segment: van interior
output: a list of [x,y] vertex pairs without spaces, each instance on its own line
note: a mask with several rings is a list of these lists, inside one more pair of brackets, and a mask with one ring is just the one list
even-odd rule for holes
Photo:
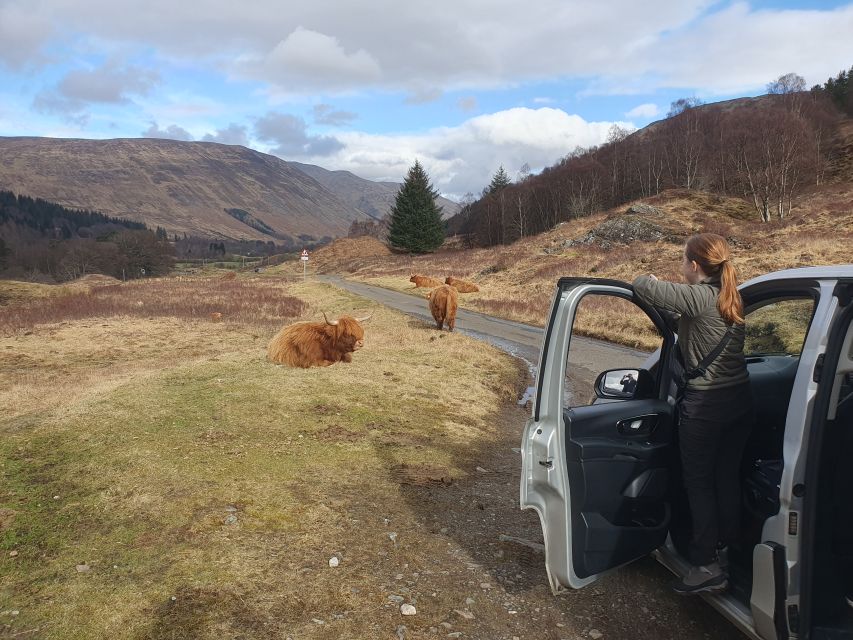
[[817,500],[814,524],[810,609],[811,637],[818,640],[844,638],[853,638],[853,497],[850,492],[853,487],[853,320],[853,309],[847,315],[848,327],[835,373],[833,387],[816,454],[817,466]]

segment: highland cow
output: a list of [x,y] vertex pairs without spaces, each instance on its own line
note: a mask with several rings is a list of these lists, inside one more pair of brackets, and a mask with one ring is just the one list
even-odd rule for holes
[[458,297],[457,290],[448,285],[441,285],[428,295],[430,310],[439,330],[443,328],[445,322],[448,326],[448,330],[452,332],[455,326],[456,313],[458,304]]
[[446,284],[451,286],[461,293],[479,292],[479,288],[476,284],[450,276],[448,276],[445,281]]
[[273,363],[305,368],[316,366],[328,366],[338,362],[352,362],[352,353],[364,346],[364,331],[360,323],[367,321],[371,316],[356,318],[345,315],[334,321],[329,321],[324,313],[324,322],[303,322],[290,325],[281,329],[268,345],[268,359]]
[[409,281],[415,283],[415,288],[423,287],[428,288],[432,288],[442,286],[442,282],[440,280],[426,276],[416,274],[412,274]]

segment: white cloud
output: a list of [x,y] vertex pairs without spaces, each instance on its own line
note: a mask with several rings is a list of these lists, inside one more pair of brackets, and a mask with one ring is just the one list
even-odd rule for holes
[[469,111],[475,111],[478,107],[478,99],[474,96],[467,96],[457,99],[457,106],[460,110],[468,112]]
[[336,138],[332,136],[308,134],[306,122],[301,118],[290,114],[271,112],[256,120],[254,129],[256,137],[260,140],[275,145],[271,152],[283,157],[326,157],[342,149],[344,145]]
[[264,78],[284,91],[292,91],[295,85],[302,90],[322,88],[340,90],[346,90],[376,82],[381,76],[380,67],[376,60],[362,48],[348,54],[336,38],[328,35],[299,26],[260,60],[247,59],[238,64],[237,69],[242,69],[251,76]]
[[758,87],[763,89],[767,83],[788,72],[794,72],[805,77],[809,85],[821,82],[848,65],[853,56],[853,4],[827,11],[807,10],[752,10],[746,3],[737,3],[672,36],[655,58],[661,79],[660,86],[673,87],[699,87],[707,94],[737,93]]
[[317,104],[312,107],[312,113],[315,124],[334,126],[341,126],[349,124],[359,116],[355,113],[342,110],[336,110],[332,105],[326,104]]
[[538,97],[534,97],[532,101],[536,104],[552,104],[556,101],[553,98],[540,96]]
[[159,82],[159,74],[155,71],[132,65],[123,66],[115,62],[109,62],[97,68],[71,70],[57,85],[58,93],[69,100],[87,103],[118,103],[126,101],[130,94],[145,95]]
[[[512,176],[525,162],[537,170],[554,163],[576,147],[600,144],[606,140],[612,122],[588,122],[578,116],[553,108],[514,108],[505,111],[474,117],[455,127],[438,128],[422,134],[377,135],[358,132],[347,132],[336,135],[343,146],[332,154],[301,157],[302,161],[318,164],[331,169],[345,169],[368,179],[401,181],[416,158],[420,160],[428,171],[434,185],[443,193],[457,198],[470,191],[478,194],[501,163]],[[620,122],[621,126],[631,129],[630,123]]]
[[659,107],[653,103],[645,103],[635,107],[626,113],[625,116],[629,118],[652,118],[656,116],[660,113]]
[[209,142],[213,142],[230,145],[237,145],[248,146],[249,142],[248,135],[248,130],[246,126],[239,125],[235,123],[231,123],[226,127],[218,130],[213,134],[207,134],[202,137],[202,141]]
[[17,66],[37,60],[43,45],[56,47],[79,41],[157,52],[163,58],[232,71],[267,83],[277,91],[295,95],[375,89],[402,91],[416,96],[425,91],[460,91],[571,77],[590,78],[596,91],[611,93],[670,87],[698,88],[709,94],[761,88],[770,80],[790,70],[801,74],[811,83],[821,81],[848,66],[852,55],[853,3],[834,9],[754,9],[745,4],[703,0],[657,0],[651,4],[625,0],[591,3],[580,0],[541,0],[533,4],[507,0],[494,0],[485,12],[480,0],[439,0],[426,10],[425,3],[390,0],[363,0],[356,11],[342,10],[339,0],[321,0],[283,5],[277,0],[236,3],[226,0],[195,0],[191,3],[160,0],[132,3],[109,0],[4,0],[0,12],[0,63]]
[[41,51],[42,47],[48,40],[52,33],[52,28],[49,20],[41,10],[34,6],[18,5],[11,3],[4,3],[0,8],[0,67],[6,66],[12,69],[21,69],[30,65],[37,65],[46,61],[46,57]]
[[141,133],[142,137],[151,138],[169,139],[183,141],[189,141],[193,140],[193,136],[188,131],[177,125],[172,124],[161,130],[156,122],[151,122],[149,128]]
[[90,104],[119,104],[128,102],[131,95],[146,95],[159,81],[159,76],[155,71],[133,66],[123,66],[114,61],[110,61],[99,67],[73,70],[67,73],[56,86],[44,89],[35,96],[32,108],[42,113],[57,113],[82,125],[86,123],[89,117],[85,110]]
[[442,97],[443,91],[436,87],[421,87],[410,91],[404,100],[405,104],[414,105],[428,104],[436,101]]

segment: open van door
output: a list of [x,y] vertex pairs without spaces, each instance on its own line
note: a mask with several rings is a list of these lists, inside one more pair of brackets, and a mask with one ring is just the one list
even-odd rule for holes
[[[673,409],[669,401],[670,378],[668,368],[675,336],[657,310],[634,299],[633,287],[625,282],[599,279],[562,278],[558,283],[542,345],[533,410],[524,432],[522,444],[521,508],[538,512],[544,534],[547,573],[553,592],[586,586],[604,572],[649,554],[665,542],[672,516],[670,503],[669,478],[672,460]],[[596,321],[618,321],[633,314],[646,323],[659,340],[660,351],[648,357],[631,349],[577,336],[578,308],[582,304],[600,314],[580,318],[587,330]],[[571,388],[572,375],[585,368],[591,371],[619,370],[614,377],[600,376],[595,385],[596,399],[588,405],[579,390]],[[624,371],[637,373],[641,383],[632,390],[620,376]],[[630,325],[621,329],[621,342],[630,341]],[[625,308],[609,314],[608,309],[617,302]],[[581,355],[575,363],[567,356],[576,351]],[[618,392],[620,381],[629,392]],[[658,362],[649,371],[647,362]]]

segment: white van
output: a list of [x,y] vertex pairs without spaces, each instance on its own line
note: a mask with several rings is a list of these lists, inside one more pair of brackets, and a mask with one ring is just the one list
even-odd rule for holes
[[[745,348],[757,417],[742,463],[742,537],[729,551],[729,591],[704,597],[750,638],[769,640],[796,638],[853,638],[853,608],[847,601],[853,585],[853,265],[785,270],[753,279],[739,287],[745,304],[747,333]],[[603,574],[652,553],[678,577],[689,567],[681,552],[689,536],[689,516],[681,482],[673,411],[674,391],[670,371],[677,337],[659,312],[634,298],[632,285],[620,281],[584,278],[561,278],[557,284],[541,351],[532,416],[525,427],[522,445],[521,507],[538,512],[544,535],[548,579],[554,593],[584,587]],[[608,334],[622,344],[634,342],[635,347],[617,347],[581,336],[585,333]]]

